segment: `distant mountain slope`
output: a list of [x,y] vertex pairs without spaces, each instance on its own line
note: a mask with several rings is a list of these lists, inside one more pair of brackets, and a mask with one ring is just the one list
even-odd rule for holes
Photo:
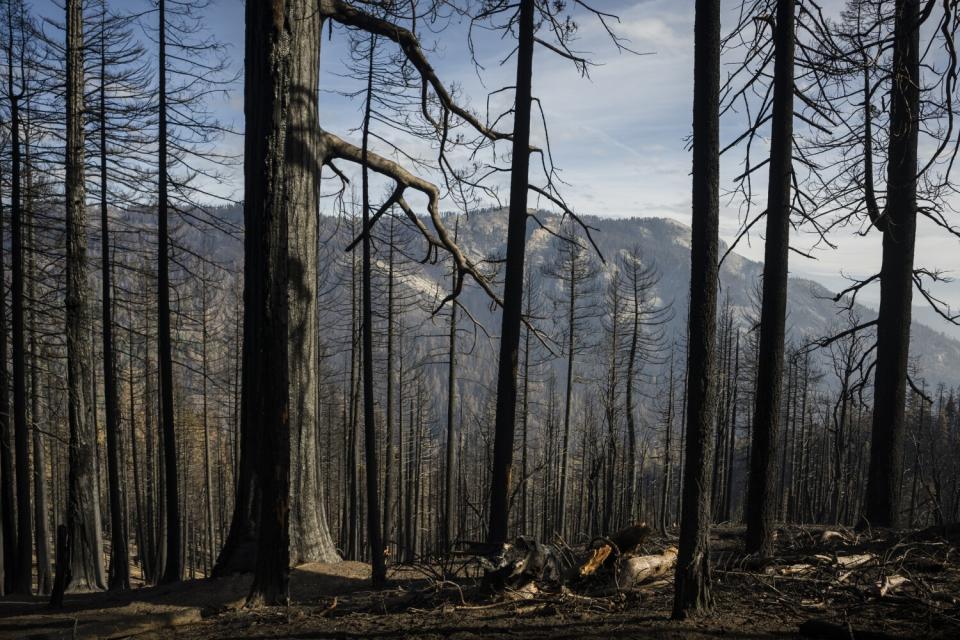
[[[675,313],[668,330],[679,339],[685,330],[690,262],[690,228],[674,220],[663,218],[605,218],[587,217],[586,221],[596,229],[593,236],[606,261],[607,278],[618,254],[638,245],[645,259],[655,262],[662,276],[657,293],[660,300],[673,301]],[[931,311],[923,307],[915,307],[911,344],[911,359],[920,366],[922,376],[931,384],[960,385],[960,341],[952,335],[960,335],[960,330],[950,327]],[[788,337],[799,342],[826,335],[843,324],[843,316],[832,300],[833,293],[816,281],[791,277],[789,284],[788,319]],[[476,258],[502,257],[507,225],[506,210],[485,210],[461,217],[458,230],[459,244]],[[732,253],[726,258],[721,271],[721,301],[726,297],[741,317],[750,316],[751,300],[762,273],[762,264]],[[555,258],[556,246],[554,237],[531,220],[528,225],[527,264],[544,293],[556,292],[557,282],[541,276],[540,267]],[[216,234],[216,239],[186,227],[180,233],[180,241],[225,264],[242,265],[242,242]],[[441,264],[413,264],[406,285],[428,299],[449,288],[449,275],[441,253]],[[325,269],[335,270],[333,262],[344,259],[343,251],[351,236],[349,230],[335,218],[324,216],[321,220]],[[475,287],[467,286],[461,300],[493,336],[499,331],[499,313],[492,309],[485,295]],[[495,374],[496,356],[481,346],[472,356],[478,367],[477,378],[488,383]],[[234,228],[242,228],[242,207],[217,208],[213,216]],[[538,212],[536,217],[552,229],[560,222],[555,214]],[[863,321],[875,317],[875,310],[857,304],[856,310]],[[152,216],[136,216],[139,227],[150,228],[153,222]],[[423,247],[414,242],[414,258],[423,257]],[[429,323],[428,314],[421,309],[417,324]],[[423,347],[434,352],[442,349],[440,343]],[[343,323],[343,316],[329,318],[330,323]],[[597,323],[590,329],[597,333],[601,327]],[[382,225],[377,231],[381,237],[384,233]],[[95,256],[97,243],[91,245]]]
[[[685,331],[690,263],[690,228],[673,220],[662,218],[640,218],[616,219],[588,217],[587,222],[597,230],[592,234],[607,263],[603,268],[608,278],[618,254],[638,245],[645,259],[655,262],[662,276],[656,293],[661,300],[673,302],[675,314],[668,331],[680,339]],[[843,325],[843,317],[827,288],[811,280],[791,277],[789,284],[788,337],[800,343],[826,335]],[[911,356],[921,367],[922,375],[931,384],[942,382],[952,386],[960,384],[960,342],[919,322],[913,322]],[[504,209],[474,213],[460,219],[458,233],[460,245],[475,257],[502,257],[507,221]],[[732,253],[725,260],[721,273],[721,301],[726,297],[742,319],[749,316],[752,305],[751,298],[762,273],[762,264]],[[556,244],[554,237],[531,220],[528,229],[527,258],[530,272],[540,277],[540,288],[548,293],[558,286],[557,282],[539,275],[540,266],[554,259]],[[465,291],[462,301],[493,335],[499,331],[499,313],[493,310],[482,292],[473,286]],[[409,284],[421,292],[444,291],[449,285],[449,276],[443,264],[419,266],[416,281]],[[328,218],[323,221],[331,241],[343,245],[347,234],[344,229],[335,230],[333,220]],[[483,356],[482,377],[489,380],[495,374],[496,360],[491,353]],[[551,228],[556,228],[559,219],[555,215],[541,212],[536,216]],[[874,310],[858,305],[856,310],[863,321],[876,316]],[[600,331],[599,320],[589,330]]]

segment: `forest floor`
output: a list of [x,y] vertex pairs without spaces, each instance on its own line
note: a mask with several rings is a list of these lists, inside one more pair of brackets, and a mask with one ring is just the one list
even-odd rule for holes
[[[251,582],[248,575],[119,592],[68,596],[63,609],[50,610],[45,599],[0,598],[0,638],[175,638],[186,640],[269,638],[448,638],[462,640],[477,638],[793,638],[960,638],[960,528],[857,534],[845,529],[791,526],[779,531],[777,558],[764,564],[742,554],[742,528],[716,527],[712,550],[715,608],[713,616],[691,621],[671,621],[672,575],[628,591],[568,591],[543,585],[538,591],[493,596],[483,593],[475,577],[445,577],[437,566],[391,567],[388,589],[371,591],[369,565],[356,562],[304,565],[292,571],[290,607],[249,610],[242,607]],[[676,541],[663,537],[646,542],[643,552],[656,552]],[[828,623],[813,628],[811,621]]]

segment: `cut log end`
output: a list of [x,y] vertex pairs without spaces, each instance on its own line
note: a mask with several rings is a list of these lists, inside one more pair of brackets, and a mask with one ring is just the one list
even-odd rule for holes
[[676,563],[677,553],[677,547],[669,547],[660,554],[656,555],[634,556],[625,557],[622,561],[620,567],[620,579],[619,583],[621,588],[628,588],[664,575],[673,569]]

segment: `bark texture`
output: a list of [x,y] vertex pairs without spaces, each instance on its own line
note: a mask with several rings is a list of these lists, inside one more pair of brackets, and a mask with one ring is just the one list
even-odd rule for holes
[[784,360],[784,348],[788,277],[789,233],[791,204],[793,104],[794,86],[794,0],[778,0],[775,28],[774,94],[768,188],[765,252],[756,393],[755,398],[748,500],[746,506],[746,551],[767,556],[773,554],[773,537],[779,496],[775,482]]
[[90,360],[86,279],[86,256],[83,111],[83,49],[81,0],[66,0],[67,74],[66,99],[66,243],[66,329],[68,384],[69,456],[67,510],[67,529],[69,556],[68,592],[80,592],[103,589],[105,584],[102,558],[98,556],[101,535],[95,495],[96,489],[95,449],[96,441],[88,364]]
[[158,352],[161,430],[163,438],[163,469],[165,508],[165,529],[166,535],[165,560],[161,581],[165,583],[180,581],[183,563],[182,559],[178,464],[173,394],[172,352],[170,318],[168,200],[167,94],[166,83],[166,23],[165,0],[159,0],[158,7],[159,24],[158,41],[159,60],[158,179]]
[[711,609],[709,550],[710,508],[710,473],[713,462],[713,428],[716,390],[715,357],[718,270],[719,179],[720,0],[697,0],[695,22],[691,268],[686,403],[686,462],[683,480],[679,546],[675,582],[674,617],[679,618],[706,613]]
[[488,535],[488,543],[501,544],[507,540],[509,523],[509,498],[512,475],[514,436],[516,413],[518,360],[523,302],[523,282],[526,235],[532,71],[534,40],[534,0],[521,0],[519,9],[516,90],[512,150],[511,183],[503,306],[498,371],[494,445]]
[[367,161],[373,85],[373,65],[376,42],[376,37],[371,35],[370,44],[366,104],[362,133],[362,213],[363,227],[362,250],[362,354],[365,470],[367,494],[367,533],[372,565],[372,581],[375,586],[383,584],[386,578],[385,559],[382,538],[379,495],[378,444],[376,434],[374,387],[372,323],[373,322],[371,284],[372,276],[371,253],[371,229],[368,170]]
[[914,259],[917,210],[918,132],[920,99],[919,0],[898,0],[895,4],[895,23],[892,85],[891,90],[886,215],[881,228],[883,235],[883,253],[880,277],[881,296],[877,326],[877,347],[872,435],[864,518],[870,526],[898,526],[900,518],[899,494],[902,471],[902,454],[905,426],[905,408],[914,269]]
[[318,445],[320,349],[319,345],[317,280],[318,262],[318,222],[321,161],[319,138],[318,92],[319,68],[323,20],[310,1],[292,0],[290,4],[290,89],[286,151],[286,194],[289,199],[289,358],[291,446],[290,527],[290,560],[293,565],[309,562],[334,562],[340,559],[329,531],[316,462]]
[[[317,295],[317,258],[319,190],[323,151],[317,104],[322,17],[304,0],[289,1],[289,102],[286,115],[288,130],[285,134],[285,189],[288,202],[288,312],[291,476],[290,481],[290,561],[292,565],[310,562],[334,562],[340,559],[328,527],[317,466],[317,439],[319,367],[319,343]],[[229,532],[214,569],[214,575],[252,571],[255,565],[257,524],[260,508],[260,482],[257,458],[263,433],[250,405],[243,404],[240,414],[240,453],[236,500]],[[244,329],[255,336],[260,321],[250,306],[262,295],[263,285],[257,274],[264,268],[257,247],[262,230],[258,219],[245,219],[245,291]],[[261,366],[261,352],[244,340],[242,376],[243,397],[256,392],[252,376]]]
[[253,342],[252,348],[268,355],[254,374],[252,393],[246,393],[242,400],[262,431],[260,453],[261,497],[256,555],[256,568],[248,604],[285,604],[288,599],[289,555],[290,427],[288,367],[288,254],[288,200],[285,191],[285,145],[290,89],[290,3],[282,0],[270,3],[248,2],[246,6],[245,108],[246,126],[244,157],[245,177],[245,220],[257,220],[256,237],[251,247],[260,255],[260,269],[255,275],[260,281],[260,297],[246,299],[258,317],[255,334],[245,327],[244,340]]
[[[22,192],[23,162],[21,148],[22,133],[20,111],[21,90],[15,94],[13,64],[12,60],[8,64],[8,96],[10,101],[11,133],[11,242],[11,335],[13,387],[13,446],[15,465],[16,517],[17,533],[8,543],[17,550],[13,565],[7,570],[11,572],[11,592],[25,594],[31,593],[32,573],[32,524],[30,500],[30,479],[29,434],[26,412],[25,332],[24,325],[24,257],[23,220],[24,210]],[[11,26],[9,56],[13,55]]]
[[106,121],[106,64],[104,26],[101,22],[100,44],[99,129],[101,257],[103,372],[106,427],[111,546],[109,585],[110,590],[124,590],[129,588],[129,562],[127,529],[124,517],[125,499],[121,485],[119,403],[116,378],[116,363],[114,352],[112,309],[112,290],[110,260],[110,236],[108,202],[108,179]]
[[[6,365],[0,368],[0,542],[2,542],[2,582],[0,582],[0,594],[5,594],[11,590],[15,561],[16,533],[15,529],[14,472],[13,454],[9,418],[9,379]],[[0,287],[0,362],[7,363],[6,287]],[[4,216],[2,198],[0,198],[0,282],[5,282],[5,265]]]

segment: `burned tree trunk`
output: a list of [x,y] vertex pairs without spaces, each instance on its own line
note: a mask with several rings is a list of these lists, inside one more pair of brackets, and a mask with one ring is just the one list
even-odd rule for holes
[[572,403],[575,350],[575,337],[577,289],[576,261],[572,254],[570,259],[569,288],[569,305],[567,323],[567,355],[563,431],[561,455],[559,492],[557,498],[558,503],[556,525],[556,533],[562,536],[566,536],[566,515],[569,449],[570,441],[570,417]]
[[[444,551],[449,552],[452,548],[454,540],[454,531],[456,487],[456,459],[457,433],[455,422],[457,349],[457,300],[450,300],[450,315],[448,337],[448,370],[447,383],[448,389],[446,413],[446,444],[443,522],[443,538],[442,543]],[[454,264],[452,279],[454,288],[456,285],[456,268]],[[454,228],[455,241],[458,229],[458,220]]]
[[[11,590],[15,560],[16,535],[14,509],[14,469],[9,417],[9,380],[6,366],[0,366],[0,537],[3,568],[0,585],[0,593],[5,594]],[[7,358],[6,290],[0,285],[0,362],[7,363]],[[0,282],[5,282],[5,248],[2,199],[0,197]]]
[[[150,561],[152,557],[152,549],[147,545],[146,524],[146,516],[141,488],[141,473],[139,449],[137,442],[135,411],[134,380],[134,354],[135,346],[133,326],[131,321],[127,326],[128,370],[127,378],[129,405],[129,432],[133,480],[134,510],[136,527],[135,531],[137,554],[145,583],[149,583],[152,576],[152,567]],[[144,413],[149,409],[145,408]]]
[[40,427],[40,363],[38,349],[39,333],[37,329],[36,290],[35,284],[37,275],[36,264],[36,248],[34,230],[36,218],[33,214],[33,207],[28,205],[27,209],[29,216],[27,235],[27,299],[33,301],[29,313],[30,403],[30,414],[33,460],[33,493],[34,541],[37,571],[37,594],[49,595],[53,579],[48,534],[48,501],[47,496],[45,452]]
[[252,344],[246,352],[255,350],[269,355],[254,374],[243,398],[246,411],[261,431],[260,464],[261,492],[255,574],[247,604],[285,604],[288,598],[290,441],[288,363],[288,200],[285,193],[286,143],[290,87],[290,3],[282,1],[270,4],[253,2],[246,4],[245,109],[246,129],[244,153],[245,179],[245,221],[255,221],[256,229],[246,228],[246,235],[256,231],[256,238],[246,246],[255,252],[260,268],[255,276],[260,282],[259,295],[247,298],[245,304],[259,320],[253,327],[245,327],[244,342]]
[[674,355],[671,351],[668,385],[667,404],[664,421],[663,461],[662,465],[663,471],[658,522],[658,529],[665,534],[670,523],[669,515],[670,505],[669,501],[672,466],[671,440],[674,420],[675,403]]
[[[290,455],[295,464],[291,465],[289,555],[291,564],[338,561],[339,557],[329,531],[323,502],[317,500],[320,480],[315,462],[318,447],[316,435],[319,352],[318,313],[316,289],[320,160],[317,97],[322,20],[318,12],[311,10],[309,3],[293,1],[288,9],[291,48],[285,170],[285,192],[289,202],[288,214],[288,304],[290,407]],[[245,405],[240,411],[240,449],[234,509],[228,535],[214,568],[214,575],[251,571],[253,566],[260,497],[260,482],[257,458],[262,436],[259,424]],[[260,233],[257,220],[247,220],[245,240],[245,287],[244,328],[254,336],[259,319],[251,313],[250,302],[260,295],[261,285],[255,274],[262,268],[255,244]],[[260,368],[260,354],[243,341],[242,396],[257,392],[251,372]]]
[[290,417],[291,442],[290,519],[290,560],[293,565],[310,562],[334,562],[340,559],[329,531],[324,504],[319,500],[321,479],[315,462],[317,458],[318,393],[320,366],[317,283],[318,261],[318,221],[320,182],[320,154],[318,105],[320,50],[323,20],[310,1],[290,1],[290,89],[286,145],[285,192],[289,202],[288,268]]
[[376,436],[373,373],[373,342],[371,284],[372,277],[371,260],[371,231],[368,170],[367,160],[373,85],[373,66],[376,36],[370,36],[370,44],[365,113],[362,130],[362,218],[363,222],[362,239],[362,351],[364,442],[367,500],[367,533],[372,562],[372,580],[375,587],[383,584],[386,579],[385,561],[380,517],[378,451]]
[[[215,543],[213,516],[212,478],[210,448],[211,443],[208,406],[208,341],[209,337],[208,326],[206,263],[202,263],[201,293],[201,414],[203,429],[203,460],[206,544],[204,559],[205,574],[209,575],[215,561],[214,553]],[[219,449],[219,438],[217,444]]]
[[519,9],[516,87],[512,149],[511,182],[503,309],[498,370],[496,411],[488,538],[489,543],[499,544],[506,541],[509,522],[509,498],[512,475],[514,433],[516,413],[518,358],[523,300],[523,283],[526,230],[532,71],[534,40],[534,0],[521,0]]
[[710,471],[712,467],[712,431],[716,386],[714,366],[715,353],[718,267],[719,190],[719,118],[720,0],[696,0],[694,77],[692,225],[691,252],[691,283],[689,307],[686,412],[686,455],[673,617],[682,618],[703,613],[712,609],[709,556],[710,502]]
[[166,21],[165,0],[159,0],[158,7],[159,24],[158,37],[159,66],[158,109],[158,287],[158,351],[161,431],[163,436],[163,457],[165,508],[166,556],[161,581],[165,583],[176,582],[181,579],[182,554],[178,479],[179,481],[173,395],[172,353],[170,319],[168,201],[168,156],[166,62]]
[[62,524],[57,527],[56,546],[56,574],[51,595],[50,606],[55,609],[61,608],[63,604],[63,600],[66,589],[71,580],[69,559],[70,555],[69,544],[69,536],[67,526]]
[[[9,417],[9,383],[7,366],[0,366],[0,533],[2,570],[0,578],[0,594],[5,594],[12,588],[13,570],[16,557],[15,553],[16,539],[14,507],[14,470]],[[6,289],[0,285],[0,362],[7,363]],[[5,252],[3,200],[0,196],[0,282],[5,282]],[[2,170],[0,170],[0,185],[2,185]],[[8,48],[8,65],[10,60]]]
[[736,331],[734,350],[734,361],[730,407],[730,414],[729,435],[727,445],[727,465],[728,469],[723,503],[722,520],[728,522],[732,520],[735,451],[738,413],[738,400],[740,384],[740,332],[739,327]]
[[637,261],[631,261],[629,267],[632,271],[629,281],[632,286],[631,315],[630,319],[631,327],[625,378],[625,411],[628,441],[627,462],[627,477],[626,505],[628,519],[632,521],[638,513],[637,502],[638,474],[637,469],[638,431],[636,421],[634,399],[634,391],[636,375],[638,348],[641,327],[640,300],[641,294],[639,285],[640,281],[638,274],[639,265]]
[[[521,489],[520,493],[521,501],[520,530],[525,534],[532,525],[529,510],[532,479],[528,471],[530,454],[529,447],[530,436],[529,432],[530,420],[530,377],[531,337],[529,327],[524,327],[523,362],[523,395],[521,421]],[[526,283],[524,316],[529,320],[532,314],[532,286],[528,272]]]
[[[16,553],[13,565],[6,570],[12,574],[11,592],[29,595],[32,588],[32,520],[31,511],[29,435],[26,412],[26,386],[24,320],[24,261],[22,182],[22,170],[20,102],[22,87],[14,93],[13,59],[8,61],[8,97],[10,104],[11,170],[11,242],[11,326],[13,389],[13,444],[16,473],[15,481],[17,534],[6,544],[15,545]],[[13,56],[12,23],[10,29],[8,56]]]
[[[111,549],[109,584],[110,590],[124,590],[129,588],[129,563],[127,530],[124,515],[125,498],[121,481],[119,450],[120,433],[119,408],[114,350],[112,310],[112,290],[110,260],[110,236],[107,194],[108,186],[106,119],[106,84],[107,80],[104,24],[101,22],[99,61],[100,85],[98,89],[99,107],[99,142],[101,253],[102,319],[103,363],[110,517]],[[101,14],[101,21],[105,19],[105,14]]]
[[788,280],[789,230],[791,205],[793,104],[794,86],[794,30],[795,0],[778,0],[776,8],[774,90],[763,283],[756,393],[755,398],[748,501],[746,511],[746,551],[767,556],[772,554],[777,500],[775,482],[784,357],[785,324]]
[[387,325],[386,356],[385,433],[385,470],[383,516],[383,543],[386,551],[390,549],[394,526],[395,461],[394,446],[394,361],[395,255],[395,231],[396,223],[395,218],[391,217],[388,254],[387,295],[386,321]]
[[918,135],[920,101],[919,0],[897,0],[895,7],[895,23],[893,61],[893,80],[891,89],[886,213],[878,226],[883,234],[883,252],[880,280],[881,298],[877,323],[877,347],[872,435],[864,517],[870,526],[897,526],[899,522],[899,486],[901,479],[908,360],[917,210]]
[[66,97],[66,168],[65,172],[66,204],[66,329],[68,384],[69,454],[69,474],[67,508],[67,530],[69,553],[69,581],[66,587],[68,591],[79,592],[105,588],[102,561],[97,552],[101,548],[99,518],[96,506],[95,450],[96,446],[88,372],[89,350],[87,319],[86,258],[83,109],[83,32],[81,0],[66,0],[66,66],[67,74]]
[[[263,267],[257,245],[261,234],[259,218],[245,208],[244,215],[244,250],[243,327],[241,381],[239,415],[239,454],[236,470],[234,505],[229,530],[212,572],[213,577],[253,571],[255,564],[257,519],[260,509],[259,455],[262,434],[257,421],[254,404],[246,400],[248,396],[256,395],[256,373],[260,368],[260,353],[250,336],[257,334],[260,320],[255,310],[262,288],[259,275]],[[149,488],[148,484],[148,510],[149,515]]]

